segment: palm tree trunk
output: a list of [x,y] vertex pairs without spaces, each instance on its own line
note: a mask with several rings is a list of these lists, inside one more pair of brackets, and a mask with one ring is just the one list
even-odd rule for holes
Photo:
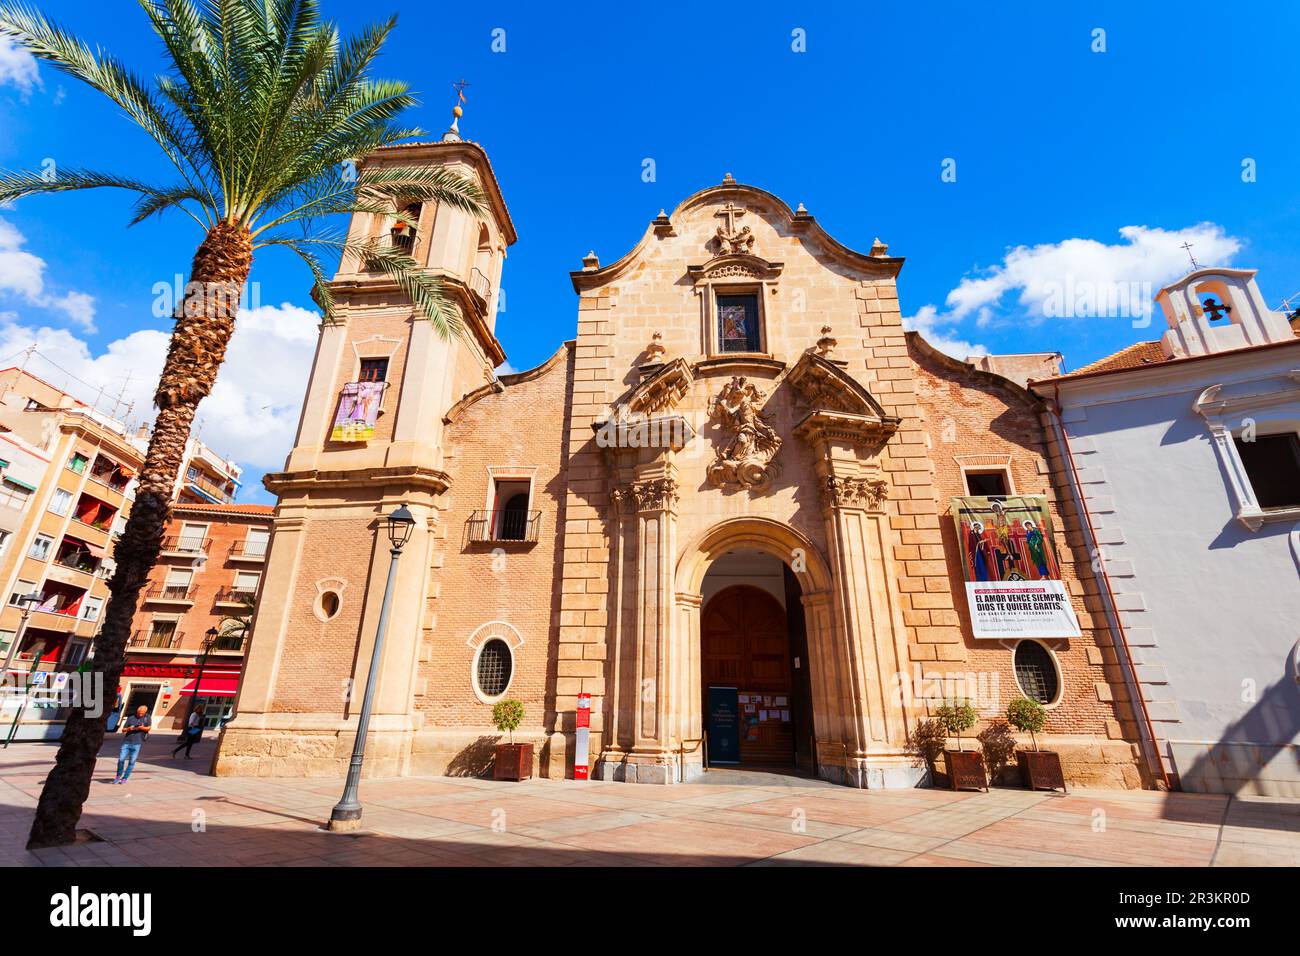
[[117,568],[109,584],[110,596],[94,651],[93,681],[102,676],[99,716],[88,716],[85,706],[74,708],[67,722],[53,770],[44,783],[27,845],[29,849],[72,844],[105,733],[109,705],[115,696],[125,662],[125,651],[140,593],[159,554],[176,481],[197,405],[212,389],[234,327],[240,296],[252,265],[251,237],[244,227],[220,222],[209,231],[194,258],[182,309],[178,315],[155,398],[158,411],[127,526],[113,551]]

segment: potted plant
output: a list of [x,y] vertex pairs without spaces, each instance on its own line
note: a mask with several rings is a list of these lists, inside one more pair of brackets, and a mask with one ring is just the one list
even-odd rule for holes
[[978,719],[976,711],[967,701],[954,701],[946,703],[937,710],[935,716],[947,733],[957,738],[957,750],[944,749],[945,770],[948,776],[951,790],[976,789],[987,791],[988,785],[982,755],[977,751],[964,751],[960,735],[974,726]]
[[533,774],[534,753],[532,743],[515,744],[513,740],[513,731],[521,725],[525,712],[522,703],[516,700],[510,699],[496,702],[491,715],[497,731],[510,734],[510,743],[495,746],[494,779],[519,781],[529,779]]
[[1057,789],[1066,790],[1059,753],[1039,750],[1036,740],[1036,732],[1041,731],[1046,723],[1046,710],[1040,702],[1023,697],[1011,701],[1007,712],[1008,722],[1020,731],[1029,733],[1034,747],[1033,751],[1017,750],[1017,760],[1023,785],[1029,789]]

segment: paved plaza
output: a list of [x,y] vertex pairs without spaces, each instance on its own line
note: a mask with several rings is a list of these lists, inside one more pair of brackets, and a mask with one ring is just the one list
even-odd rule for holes
[[995,788],[989,793],[959,793],[930,789],[864,792],[804,779],[733,771],[710,772],[707,783],[668,787],[612,783],[538,780],[515,784],[465,778],[425,777],[367,780],[362,783],[363,831],[338,835],[321,829],[341,791],[342,780],[206,777],[214,741],[203,741],[191,761],[170,758],[170,737],[150,742],[129,783],[113,786],[115,742],[106,743],[81,825],[99,839],[74,846],[28,853],[23,846],[40,788],[56,753],[54,744],[18,743],[0,753],[0,866],[270,865],[304,866],[575,865],[626,866],[794,865],[943,866],[1047,865],[1052,866],[1300,866],[1300,802],[1151,792],[1073,791],[1067,795]]

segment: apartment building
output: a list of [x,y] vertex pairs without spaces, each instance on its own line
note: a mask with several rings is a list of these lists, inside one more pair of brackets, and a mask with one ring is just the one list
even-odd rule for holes
[[6,600],[0,612],[0,653],[7,655],[22,618],[21,597],[38,594],[15,664],[22,670],[73,668],[86,657],[108,595],[107,580],[113,569],[111,555],[113,536],[124,528],[147,441],[121,424],[21,368],[0,370],[0,536],[0,580]]
[[[124,529],[148,443],[148,428],[134,429],[27,370],[15,367],[0,370],[0,661],[5,660],[20,629],[23,636],[10,665],[16,672],[70,670],[82,663],[89,653],[107,600],[114,539]],[[167,648],[144,648],[148,641],[132,635],[133,679],[149,677],[143,670],[151,666],[166,678],[186,675],[181,663],[197,661],[205,633],[238,610],[232,601],[256,590],[256,575],[248,573],[262,559],[241,557],[265,549],[265,528],[249,529],[249,518],[271,510],[229,504],[240,487],[241,467],[191,437],[175,485],[178,517],[156,574],[162,575],[143,594],[138,629],[152,634],[156,617],[160,636],[167,620],[186,618],[187,632],[177,627]],[[199,540],[219,539],[225,549],[208,573],[227,563],[224,556],[233,547],[238,552],[230,571],[209,589],[197,573],[191,586],[207,614],[181,614],[188,606],[171,599],[185,564],[203,566],[211,549],[186,550],[190,530],[209,528],[196,534]],[[25,716],[23,737],[58,736],[56,713],[40,713],[39,708]],[[218,653],[237,673],[243,649],[231,650],[232,636],[226,633]],[[197,517],[185,508],[217,507],[218,517]],[[226,506],[243,517],[227,521],[219,515]],[[27,626],[22,629],[25,596],[39,596],[26,608]],[[15,703],[6,699],[6,718]],[[131,682],[147,688],[147,679]]]
[[215,728],[231,714],[250,632],[249,623],[260,586],[268,546],[273,509],[269,506],[176,502],[164,540],[162,554],[149,579],[136,614],[118,701],[128,714],[141,704],[149,708],[158,727],[180,727],[189,713],[191,695],[197,694],[207,727]]

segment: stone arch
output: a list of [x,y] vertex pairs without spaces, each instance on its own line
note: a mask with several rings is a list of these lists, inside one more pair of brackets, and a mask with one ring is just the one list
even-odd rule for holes
[[[704,577],[712,563],[726,550],[747,547],[768,553],[790,565],[795,573],[805,598],[830,591],[832,578],[828,563],[818,547],[803,533],[784,523],[764,517],[744,516],[724,520],[710,527],[684,548],[677,562],[675,589],[678,595],[699,595]],[[797,550],[807,556],[802,570],[795,567],[791,560]]]

